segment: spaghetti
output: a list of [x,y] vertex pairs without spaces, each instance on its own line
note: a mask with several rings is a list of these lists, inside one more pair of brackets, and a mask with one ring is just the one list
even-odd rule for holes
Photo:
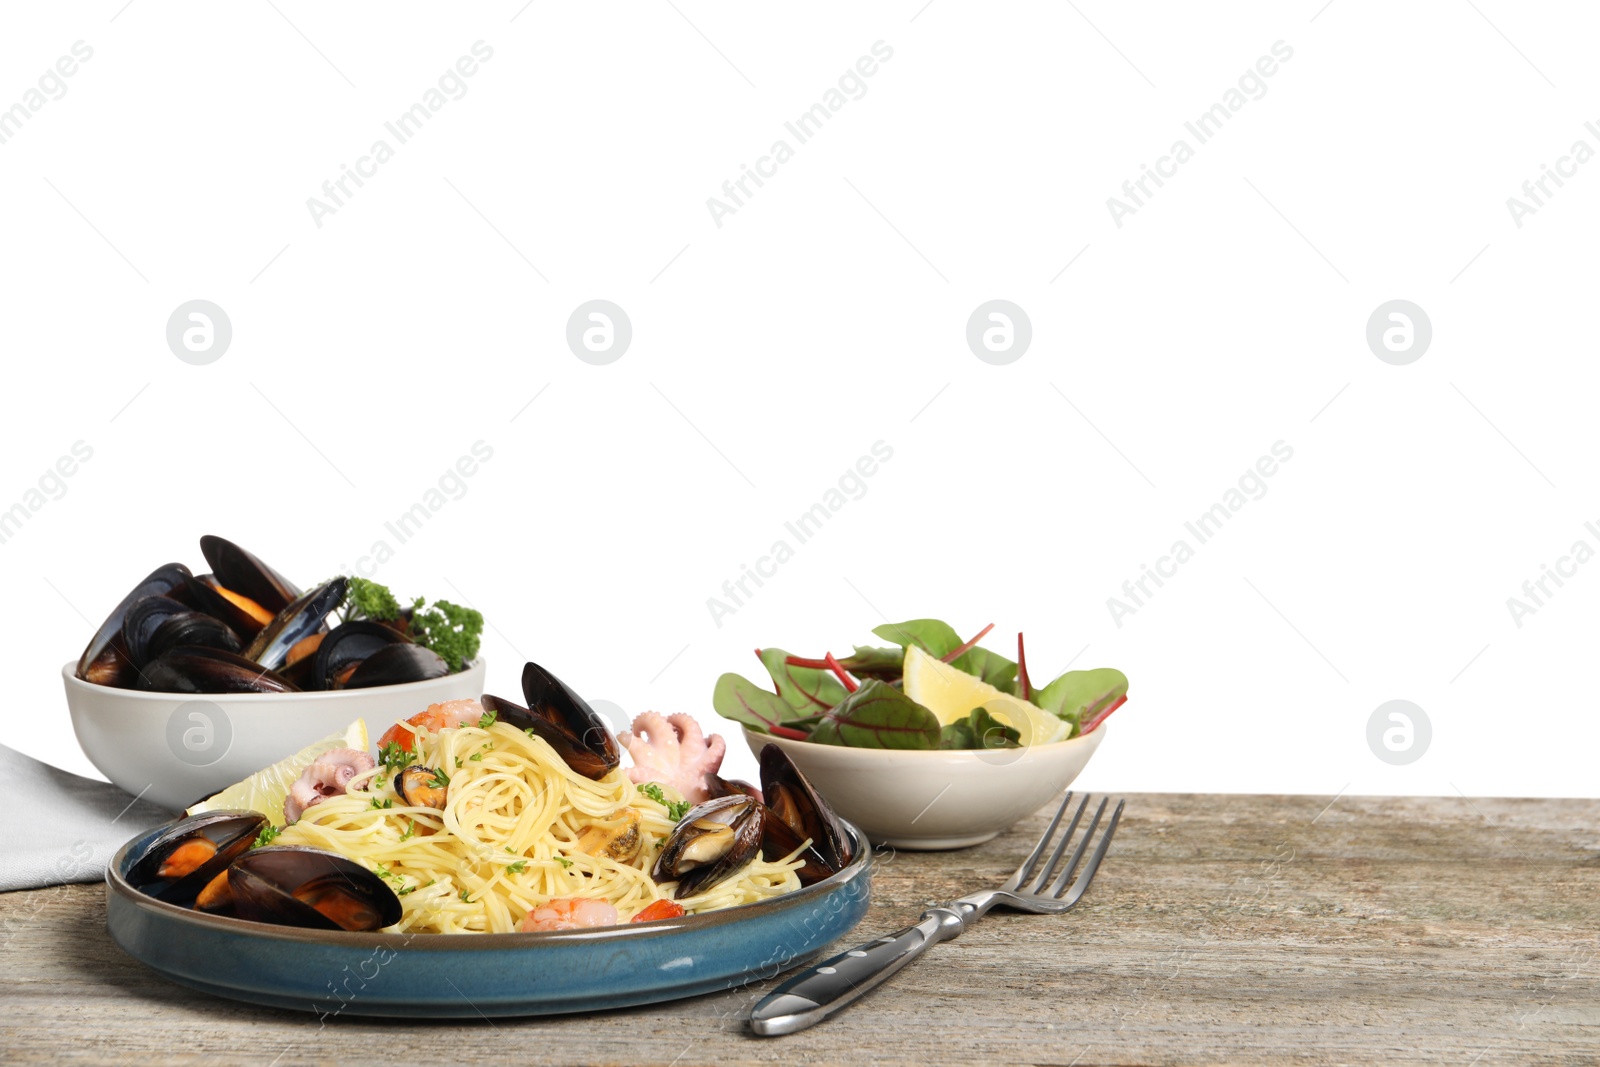
[[[666,805],[643,792],[616,768],[596,782],[573,771],[547,742],[503,722],[434,729],[413,725],[415,763],[434,770],[433,783],[446,789],[444,809],[409,804],[394,788],[394,768],[382,765],[354,777],[347,793],[318,802],[280,833],[276,843],[312,846],[345,855],[379,874],[399,896],[404,914],[394,930],[439,933],[503,933],[515,931],[526,915],[556,899],[599,899],[614,906],[622,923],[659,899],[671,899],[676,882],[656,883],[649,872],[675,823]],[[800,888],[798,851],[774,863],[757,854],[742,870],[698,894],[676,901],[691,914],[765,900]]]

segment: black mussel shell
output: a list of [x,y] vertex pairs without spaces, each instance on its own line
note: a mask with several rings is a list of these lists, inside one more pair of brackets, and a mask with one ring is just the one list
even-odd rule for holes
[[141,668],[170,649],[183,646],[197,646],[217,648],[237,653],[241,646],[240,638],[220,619],[191,609],[175,599],[162,596],[145,598],[130,607],[124,620],[122,636],[123,643],[134,663]]
[[136,666],[142,667],[148,660],[155,657],[148,651],[148,644],[158,628],[171,617],[191,611],[186,605],[168,596],[148,596],[130,605],[124,614],[121,631],[122,645]]
[[[780,746],[768,742],[759,756],[763,798],[770,814],[764,848],[767,859],[775,860],[791,853],[808,837],[812,843],[802,857],[807,863],[799,872],[802,883],[808,885],[840,871],[851,859],[850,840],[836,814]],[[792,839],[782,829],[792,831]]]
[[400,920],[403,909],[397,896],[383,880],[357,862],[331,852],[300,846],[269,846],[248,851],[227,869],[234,913],[246,920],[288,926],[330,930],[371,931],[390,926]]
[[149,638],[147,653],[151,658],[159,657],[171,650],[182,647],[207,647],[234,653],[240,652],[242,643],[238,635],[221,620],[201,612],[189,611],[168,617]]
[[201,550],[217,581],[228,589],[254,600],[269,612],[278,614],[301,596],[301,590],[250,552],[223,538],[211,534],[200,538]]
[[343,684],[344,689],[355,689],[408,683],[442,677],[450,673],[449,666],[438,654],[423,646],[411,643],[395,643],[386,646],[373,653],[360,663]]
[[126,880],[136,888],[161,900],[182,905],[188,905],[212,879],[248,850],[269,820],[258,812],[233,810],[216,810],[182,819],[161,833],[127,871]]
[[735,779],[726,779],[714,774],[709,774],[706,778],[707,789],[710,799],[734,795],[742,795],[751,797],[758,800],[762,799],[760,791],[752,784],[743,780]]
[[753,860],[760,851],[767,814],[762,804],[747,795],[732,795],[711,800],[688,811],[669,836],[654,865],[652,876],[658,883],[677,882],[674,898],[681,899],[695,895],[733,875]]
[[341,575],[305,594],[280,611],[273,621],[261,630],[244,651],[243,656],[276,671],[286,664],[291,651],[299,642],[320,632],[328,616],[344,602],[348,581]]
[[[601,717],[575,692],[558,678],[533,661],[524,666],[521,682],[526,704],[525,714],[531,718],[535,733],[546,739],[575,771],[596,781],[620,765],[620,751],[612,734]],[[529,728],[530,723],[512,723],[523,729]],[[560,739],[559,743],[549,736],[552,731]]]
[[167,596],[183,585],[190,572],[182,564],[172,563],[163,566],[152,572],[127,594],[100,626],[81,656],[75,672],[78,678],[97,684],[129,688],[138,685],[138,671],[122,639],[123,624],[127,612],[136,603],[151,596]]
[[200,647],[180,647],[169,650],[144,666],[140,680],[140,689],[157,692],[211,694],[234,693],[277,693],[297,691],[297,687],[281,676],[242,656],[221,649]]
[[189,575],[182,590],[174,596],[199,611],[217,618],[226,624],[245,641],[252,639],[264,627],[266,620],[256,617],[219,591],[220,584],[213,574]]
[[483,694],[479,700],[484,709],[495,713],[496,719],[545,740],[574,771],[593,780],[603,779],[620,761],[620,756],[613,758],[603,749],[597,751],[585,745],[564,728],[534,714],[528,709],[512,701],[489,694]]
[[305,672],[306,683],[301,688],[314,689],[339,689],[360,663],[376,652],[392,644],[409,643],[409,639],[392,626],[385,623],[364,619],[344,623],[332,628],[322,641]]

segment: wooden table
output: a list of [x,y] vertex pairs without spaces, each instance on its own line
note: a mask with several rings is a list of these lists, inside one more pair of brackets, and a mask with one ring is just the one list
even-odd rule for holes
[[[104,934],[104,887],[87,885],[0,895],[0,1061],[169,1062],[277,1065],[339,1061],[431,1067],[478,1059],[499,1063],[947,1063],[1118,1064],[1312,1063],[1600,1064],[1600,801],[1136,795],[1092,893],[1073,914],[1052,918],[996,913],[831,1022],[786,1039],[757,1039],[743,1029],[742,1014],[769,985],[637,1010],[564,1018],[409,1024],[341,1017],[322,1027],[314,1016],[235,1004],[177,987],[123,955]],[[923,908],[996,881],[1017,863],[1043,824],[1043,813],[988,845],[952,853],[884,853],[876,863],[873,910],[858,931],[863,938],[912,922]]]

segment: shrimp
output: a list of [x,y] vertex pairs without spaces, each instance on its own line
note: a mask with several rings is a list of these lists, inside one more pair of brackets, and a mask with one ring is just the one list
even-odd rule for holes
[[478,700],[468,698],[433,704],[410,718],[403,724],[398,723],[388,729],[379,739],[379,750],[392,743],[398,744],[404,751],[412,751],[416,733],[408,728],[406,724],[423,727],[435,733],[448,728],[457,728],[465,724],[476,724],[485,712]]
[[618,910],[608,902],[592,898],[577,897],[553,898],[546,904],[530,911],[519,926],[522,932],[569,930],[617,925],[619,918]]

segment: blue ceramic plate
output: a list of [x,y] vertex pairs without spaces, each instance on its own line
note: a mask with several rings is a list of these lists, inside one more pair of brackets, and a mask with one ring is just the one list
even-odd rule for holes
[[172,980],[207,993],[258,1004],[309,1011],[325,1018],[342,1015],[426,1017],[526,1016],[625,1007],[723,990],[770,978],[812,956],[854,927],[866,913],[870,895],[870,849],[859,829],[846,824],[858,857],[837,875],[784,897],[703,915],[590,930],[488,935],[451,935],[324,932],[276,926],[199,913],[145,896],[125,881],[125,874],[162,827],[124,844],[108,869],[108,931],[124,951]]

